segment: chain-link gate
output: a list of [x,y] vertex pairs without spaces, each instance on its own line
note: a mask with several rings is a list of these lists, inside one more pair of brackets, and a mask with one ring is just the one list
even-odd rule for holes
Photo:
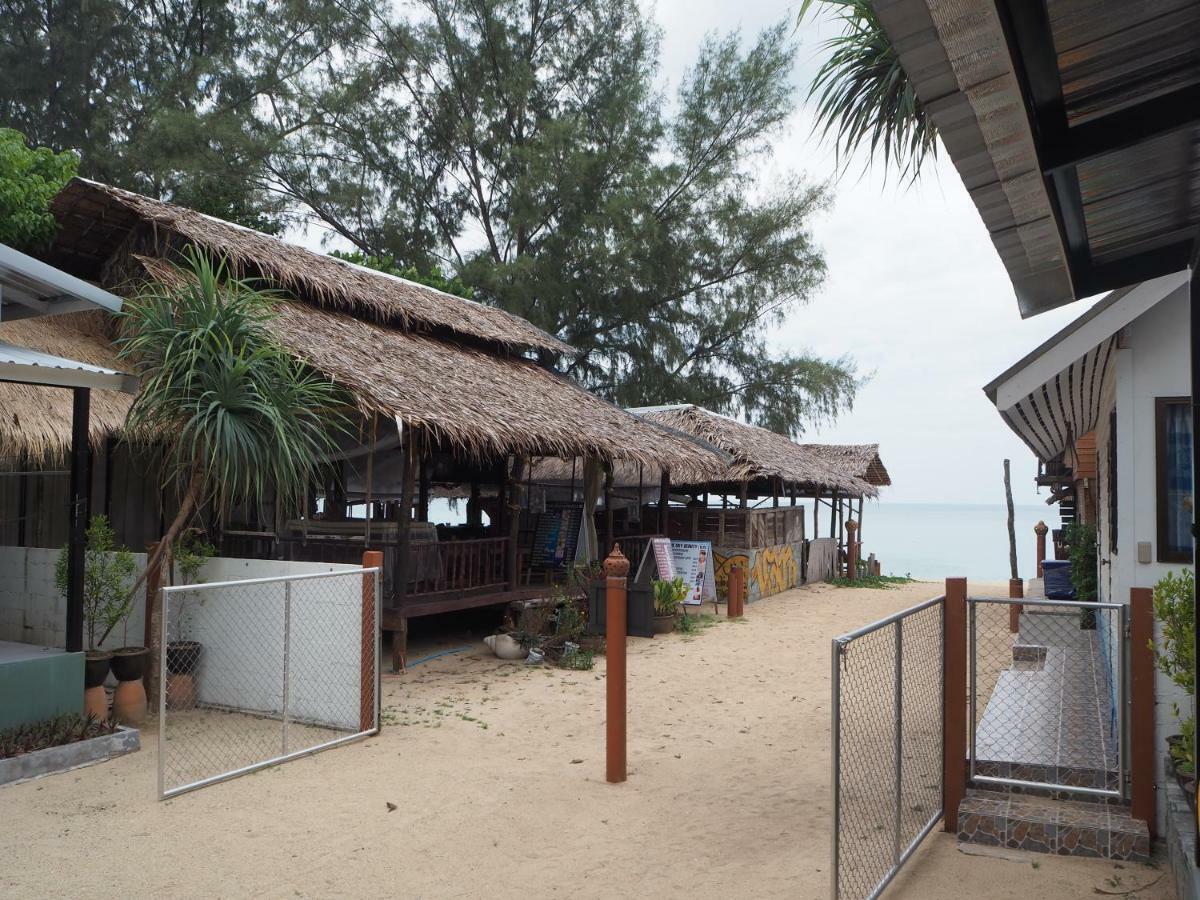
[[1123,604],[968,597],[970,776],[973,783],[1106,797],[1124,796],[1125,608]]
[[835,639],[832,646],[833,834],[832,897],[846,900],[878,897],[942,816],[943,742],[943,597],[938,597]]
[[159,794],[162,799],[373,734],[379,726],[379,568],[366,568],[323,573],[167,587],[162,590],[162,643],[158,751]]

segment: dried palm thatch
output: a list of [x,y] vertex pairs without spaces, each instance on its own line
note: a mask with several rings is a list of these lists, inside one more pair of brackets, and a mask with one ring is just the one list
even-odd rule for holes
[[74,178],[54,199],[52,208],[61,225],[55,251],[74,262],[108,260],[122,244],[126,250],[139,227],[147,230],[142,237],[155,243],[159,255],[180,243],[173,235],[227,259],[242,277],[260,277],[314,305],[410,331],[447,332],[465,339],[484,341],[520,351],[570,352],[572,348],[527,321],[500,310],[391,275],[358,266],[195,211],[82,178]]
[[879,444],[842,445],[811,443],[800,444],[800,446],[819,457],[828,465],[876,486],[890,486],[892,482],[879,454]]
[[718,475],[730,460],[703,443],[650,424],[593,395],[566,379],[520,357],[498,357],[480,350],[418,334],[397,331],[345,315],[285,301],[270,326],[280,341],[299,358],[349,389],[363,412],[401,418],[406,426],[424,428],[438,440],[472,456],[485,457],[512,453],[561,457],[590,456],[688,472],[702,477]]
[[[0,457],[10,458],[23,455],[36,459],[64,458],[71,445],[72,413],[72,390],[0,381]],[[116,350],[111,342],[114,320],[106,313],[96,310],[42,317],[34,317],[0,323],[0,341],[119,371],[128,371],[118,360]],[[115,391],[93,389],[91,393],[89,434],[92,444],[98,447],[107,436],[121,429],[134,395]]]
[[[289,351],[350,391],[362,413],[401,419],[406,427],[425,428],[434,439],[469,456],[484,458],[512,454],[594,456],[610,461],[624,459],[649,467],[665,466],[705,477],[722,472],[730,458],[702,442],[652,425],[591,394],[574,383],[521,357],[497,355],[423,334],[405,332],[294,302],[281,300],[269,328]],[[4,415],[0,423],[0,453],[39,456],[66,453],[71,443],[71,393],[50,388],[0,384]],[[0,323],[0,340],[119,370],[113,319],[98,311]],[[91,428],[94,442],[122,430],[132,395],[93,391]],[[138,257],[146,270],[164,281],[179,277],[178,270],[160,260]]]
[[806,491],[839,492],[856,496],[877,496],[876,487],[861,478],[829,465],[827,461],[784,436],[760,427],[749,425],[694,405],[682,404],[630,410],[648,421],[687,433],[727,452],[734,460],[720,480],[728,482],[752,481],[760,479],[779,479],[785,485]]

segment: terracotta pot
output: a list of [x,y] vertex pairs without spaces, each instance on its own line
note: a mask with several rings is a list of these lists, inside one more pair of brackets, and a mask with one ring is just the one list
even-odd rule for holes
[[113,653],[105,650],[88,650],[85,655],[85,689],[91,689],[97,687],[101,687],[104,683],[110,670]]
[[170,673],[167,680],[166,691],[166,701],[168,709],[177,710],[187,710],[194,709],[196,705],[196,691],[194,677],[187,673]]
[[111,669],[114,676],[119,682],[141,680],[144,676],[149,653],[148,647],[124,647],[113,651]]
[[174,641],[167,644],[166,651],[168,673],[174,674],[192,674],[199,665],[203,647],[198,641]]
[[109,717],[109,707],[107,694],[102,684],[86,688],[84,698],[84,715],[91,717],[99,721],[107,721]]
[[141,677],[120,681],[113,695],[112,714],[114,719],[121,724],[136,727],[141,725],[145,721],[147,710],[147,697]]
[[674,632],[676,625],[677,616],[673,614],[665,616],[655,615],[653,618],[653,630],[654,634],[662,634]]

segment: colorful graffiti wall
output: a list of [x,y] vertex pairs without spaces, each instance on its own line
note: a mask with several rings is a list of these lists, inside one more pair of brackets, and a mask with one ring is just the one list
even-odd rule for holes
[[803,543],[790,543],[757,550],[748,550],[729,548],[714,548],[715,576],[718,597],[724,600],[728,597],[729,572],[734,565],[740,565],[746,569],[748,586],[747,599],[753,601],[776,594],[801,584],[802,572]]

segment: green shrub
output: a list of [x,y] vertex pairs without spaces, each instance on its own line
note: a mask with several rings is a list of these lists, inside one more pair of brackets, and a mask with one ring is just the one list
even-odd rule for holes
[[658,580],[653,583],[655,610],[656,615],[661,616],[675,615],[678,605],[686,598],[689,589],[680,575],[671,580]]
[[[1182,569],[1179,574],[1169,573],[1154,586],[1153,593],[1154,614],[1162,629],[1161,645],[1150,644],[1160,671],[1190,696],[1194,693],[1196,676],[1195,635],[1195,580],[1192,570]],[[1171,748],[1171,754],[1180,769],[1190,772],[1195,771],[1195,718],[1190,716],[1181,719],[1181,733],[1183,740]],[[1175,716],[1180,717],[1180,711],[1176,705]]]
[[[114,533],[105,515],[94,516],[86,532],[83,601],[85,626],[88,638],[88,647],[93,650],[103,643],[117,625],[127,621],[135,602],[128,583],[138,571],[132,552],[126,547],[117,545]],[[55,578],[57,587],[65,598],[68,587],[68,551],[65,547],[56,559]]]

